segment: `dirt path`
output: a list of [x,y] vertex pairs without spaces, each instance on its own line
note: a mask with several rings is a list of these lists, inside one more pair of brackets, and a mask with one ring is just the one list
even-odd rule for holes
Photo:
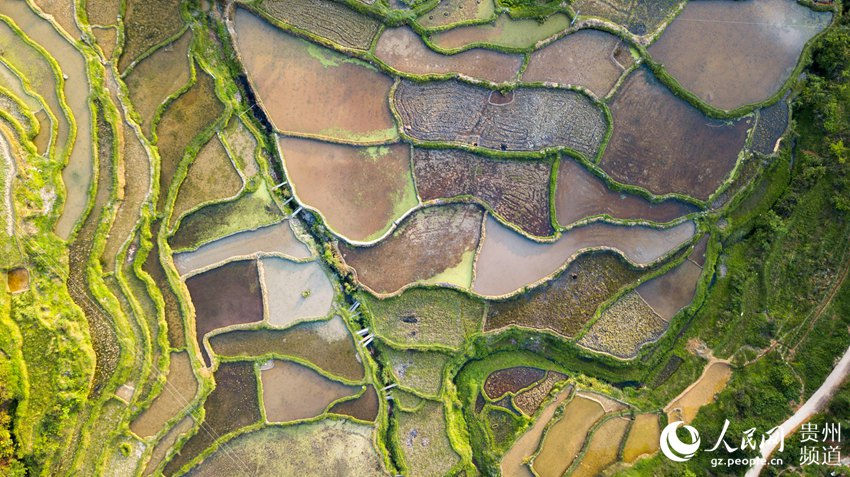
[[[807,401],[788,419],[781,424],[782,434],[787,437],[814,415],[821,411],[829,402],[837,390],[850,374],[850,348],[848,348],[836,366],[823,383]],[[760,447],[761,458],[766,461],[775,449],[778,443],[773,443],[769,441]],[[745,477],[758,477],[765,464],[761,462],[752,466],[748,471]]]

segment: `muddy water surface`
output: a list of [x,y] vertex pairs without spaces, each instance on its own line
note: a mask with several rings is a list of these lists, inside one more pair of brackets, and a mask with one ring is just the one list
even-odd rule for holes
[[330,380],[311,369],[296,363],[287,361],[273,360],[272,366],[261,371],[261,378],[263,390],[263,400],[268,422],[285,422],[314,417],[322,414],[331,403],[343,397],[356,394],[361,388],[346,385]]

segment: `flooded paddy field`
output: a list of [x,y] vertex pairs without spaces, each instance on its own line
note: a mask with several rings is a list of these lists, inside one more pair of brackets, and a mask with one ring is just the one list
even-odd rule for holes
[[551,222],[548,196],[551,171],[551,164],[547,161],[529,159],[509,160],[498,160],[459,150],[439,149],[423,149],[415,148],[413,154],[413,169],[418,192],[423,201],[466,196],[471,196],[484,202],[503,218],[531,235],[548,236],[554,232]]
[[454,80],[420,83],[403,80],[393,94],[394,104],[406,134],[417,140],[448,142],[470,146],[478,146],[496,150],[533,151],[548,148],[568,148],[591,157],[595,156],[607,129],[604,113],[586,96],[574,91],[529,88],[513,90],[506,95]]
[[397,134],[388,104],[388,95],[393,80],[367,64],[295,37],[278,29],[247,11],[238,8],[235,19],[237,35],[236,45],[250,80],[276,128],[283,132],[361,143],[380,143],[394,139]]
[[433,351],[399,350],[391,348],[386,348],[381,353],[386,356],[396,381],[402,386],[429,396],[438,396],[442,387],[443,370],[450,357],[445,354]]
[[656,414],[648,413],[637,415],[635,418],[623,448],[623,461],[627,463],[632,463],[642,456],[647,456],[653,454],[659,450],[659,437],[661,431],[659,421],[659,416]]
[[507,368],[495,371],[489,374],[485,380],[482,387],[483,393],[491,400],[498,400],[509,393],[516,393],[536,383],[544,378],[547,372],[544,369],[523,366]]
[[164,475],[172,475],[200,454],[219,438],[254,423],[259,422],[261,418],[258,385],[253,362],[233,362],[221,364],[214,374],[215,388],[209,395],[203,405],[204,413],[203,427],[207,430],[195,434],[184,444],[164,468]]
[[552,477],[564,475],[580,451],[591,428],[605,413],[603,407],[596,401],[577,394],[566,406],[560,419],[548,428],[543,439],[539,452],[532,461],[532,466],[537,475],[541,477]]
[[29,283],[30,279],[28,270],[25,268],[16,268],[7,272],[6,281],[10,293],[21,293],[29,290]]
[[378,415],[379,407],[378,396],[373,385],[368,385],[361,395],[357,398],[336,403],[330,408],[328,412],[351,417],[364,421],[375,421]]
[[640,285],[636,290],[641,297],[664,321],[669,322],[679,310],[691,303],[695,294],[697,285],[703,269],[690,260],[686,260],[681,264],[660,276],[652,279]]
[[728,363],[720,361],[715,361],[709,363],[698,380],[664,408],[669,421],[681,420],[688,424],[695,418],[700,408],[714,401],[716,394],[723,390],[731,377],[732,369]]
[[155,46],[177,35],[184,26],[179,3],[168,0],[127,0],[123,5],[122,19],[124,26],[124,46],[118,65],[121,72]]
[[189,57],[189,48],[192,38],[192,32],[187,30],[175,41],[158,49],[153,53],[141,61],[123,78],[127,86],[132,103],[141,120],[141,125],[145,133],[149,135],[151,131],[151,124],[157,109],[167,98],[189,83],[191,76],[191,61]]
[[165,459],[167,454],[180,438],[186,435],[193,429],[195,422],[192,416],[186,416],[173,427],[168,432],[155,446],[142,474],[143,477],[147,477],[153,475],[158,467]]
[[233,358],[245,358],[259,356],[289,356],[310,362],[330,374],[353,381],[358,381],[364,378],[364,369],[356,350],[354,341],[341,317],[337,316],[330,320],[302,323],[285,330],[263,328],[254,330],[235,330],[215,335],[209,338],[210,346],[215,355]]
[[266,427],[240,436],[229,442],[226,449],[219,450],[185,475],[193,477],[214,477],[225,475],[236,477],[275,477],[285,475],[354,475],[366,477],[386,475],[380,456],[372,443],[373,427],[344,420],[327,420],[284,427]]
[[197,341],[207,367],[211,362],[203,344],[203,339],[206,334],[216,329],[232,325],[259,322],[263,320],[263,304],[256,260],[233,262],[188,278],[186,282],[195,310],[195,327]]
[[571,388],[566,388],[557,394],[541,413],[538,418],[514,443],[504,455],[500,464],[500,468],[504,477],[533,477],[534,475],[529,467],[524,461],[535,453],[543,436],[547,426],[554,416],[559,406],[569,398],[572,392]]
[[249,180],[259,173],[259,166],[256,159],[257,145],[257,140],[246,126],[242,120],[237,118],[231,119],[228,125],[219,132],[219,137],[227,146],[231,154],[231,158],[241,171],[244,178]]
[[522,55],[509,55],[496,51],[477,48],[449,56],[440,54],[430,49],[418,34],[408,27],[400,27],[386,30],[381,34],[375,48],[375,56],[385,64],[402,73],[422,75],[427,74],[458,74],[495,83],[502,83],[515,80],[523,61]]
[[430,345],[440,345],[451,348],[458,348],[465,340],[467,336],[480,329],[485,310],[484,301],[474,299],[458,291],[444,288],[411,288],[396,296],[380,300],[364,293],[360,298],[374,317],[375,332],[388,341],[409,346]]
[[656,203],[634,194],[616,191],[607,187],[604,181],[587,170],[576,161],[566,156],[562,156],[559,165],[554,201],[557,219],[560,226],[567,227],[589,217],[605,215],[615,219],[642,220],[665,223],[697,211],[696,207],[674,199],[670,199]]
[[174,263],[177,270],[182,276],[234,258],[250,256],[256,254],[266,255],[281,254],[294,259],[305,259],[310,257],[311,253],[308,247],[298,239],[293,231],[289,219],[251,231],[237,233],[204,245],[193,251],[174,254]]
[[345,244],[339,246],[346,264],[356,270],[358,280],[376,293],[393,293],[408,285],[427,281],[448,283],[460,287],[468,287],[471,282],[473,253],[479,242],[483,212],[480,207],[472,205],[450,205],[430,207],[418,210],[404,219],[394,233],[376,245],[365,247],[355,247]]
[[315,417],[321,415],[335,401],[344,397],[353,395],[360,391],[359,387],[345,385],[331,380],[309,368],[293,362],[272,360],[269,365],[264,365],[261,371],[261,378],[264,409],[269,422],[286,422]]
[[214,79],[202,70],[197,67],[195,84],[167,106],[155,128],[157,139],[156,143],[160,154],[160,191],[157,209],[163,209],[172,182],[188,145],[200,134],[214,123],[224,110],[224,106],[216,96]]
[[130,425],[130,429],[141,438],[148,438],[158,433],[165,426],[166,422],[174,418],[192,402],[198,389],[198,383],[193,372],[192,365],[187,352],[171,352],[169,366],[164,387],[148,408],[143,411]]
[[646,68],[640,68],[630,75],[614,96],[610,106],[613,117],[614,132],[601,160],[601,168],[617,181],[642,187],[657,195],[674,192],[705,200],[720,186],[734,168],[739,154],[744,145],[751,120],[747,118],[728,123],[708,119],[700,111],[676,96],[665,87]]
[[595,223],[571,229],[563,234],[557,241],[550,243],[539,243],[528,239],[500,224],[494,219],[488,216],[485,226],[483,243],[476,261],[475,277],[472,288],[478,294],[495,297],[511,294],[527,286],[536,284],[560,269],[579,252],[602,248],[617,250],[636,265],[645,266],[653,263],[680,247],[692,237],[695,232],[694,222],[688,221],[667,229],[659,229],[643,226],[623,226],[604,223]]
[[253,192],[244,191],[240,197],[231,201],[206,205],[181,219],[178,230],[169,240],[171,247],[178,252],[194,250],[207,243],[240,232],[253,230],[280,222],[284,218],[283,214],[274,202],[266,185],[263,183]]
[[356,241],[369,241],[380,237],[403,215],[418,204],[410,167],[410,146],[403,144],[374,147],[356,147],[298,138],[280,137],[278,141],[288,176],[296,195],[302,203],[319,211],[331,229],[348,239]]
[[540,41],[548,38],[566,29],[570,23],[569,17],[560,13],[556,13],[540,21],[536,19],[512,19],[508,14],[502,14],[491,23],[479,25],[462,26],[432,34],[431,39],[434,45],[441,49],[448,50],[463,48],[476,45],[486,45],[518,50],[532,48]]
[[562,272],[547,283],[511,299],[490,302],[484,327],[485,331],[495,330],[512,325],[538,329],[547,329],[568,337],[575,336],[593,316],[599,306],[614,295],[624,286],[634,281],[641,276],[642,272],[629,266],[620,256],[610,252],[599,252],[580,255]]
[[626,69],[635,62],[627,46],[617,36],[598,30],[586,29],[570,34],[532,53],[527,67],[522,76],[522,82],[553,83],[564,86],[570,85],[583,87],[591,91],[598,97],[605,97]]
[[263,0],[258,4],[257,9],[273,19],[296,29],[309,32],[314,35],[331,41],[343,47],[364,50],[368,49],[381,24],[380,22],[332,0],[304,0],[295,2],[284,0]]
[[[682,12],[667,28],[660,38],[649,49],[650,55],[675,77],[682,86],[713,106],[727,110],[762,101],[779,91],[796,66],[806,42],[829,24],[833,14],[825,12],[816,12],[797,2],[785,0],[756,0],[739,4],[720,0],[708,0],[688,3]],[[731,17],[736,21],[722,21]]]
[[444,475],[450,470],[459,459],[452,447],[447,434],[446,423],[442,403],[426,401],[417,411],[412,413],[404,412],[395,413],[393,417],[396,421],[398,443],[411,476],[421,476]]
[[319,262],[300,263],[277,257],[265,257],[260,260],[262,271],[262,281],[264,293],[264,301],[267,308],[267,321],[271,326],[285,327],[305,319],[326,317],[330,312],[336,293],[328,275]]
[[495,6],[493,0],[446,0],[437,4],[437,6],[417,18],[417,23],[424,28],[433,28],[444,27],[463,22],[478,21],[484,21],[492,17],[495,13]]
[[570,475],[585,477],[593,477],[599,474],[617,460],[620,444],[629,426],[629,420],[622,417],[615,417],[607,420],[603,423],[593,432],[593,436],[583,452],[583,456]]
[[[55,72],[47,60],[37,48],[25,43],[23,39],[15,34],[5,22],[0,27],[0,46],[3,50],[4,59],[21,72],[23,76],[44,99],[59,121],[57,141],[60,157],[68,154],[67,164],[61,172],[66,192],[62,215],[56,225],[56,233],[61,237],[67,239],[78,220],[84,213],[93,176],[92,120],[93,116],[88,100],[90,90],[84,56],[55,29],[35,13],[26,2],[3,0],[0,4],[3,14],[9,17],[22,32],[57,63],[59,70]],[[76,123],[76,134],[72,138],[70,120]],[[59,106],[64,101],[70,109],[67,113]],[[58,75],[63,79],[58,84]],[[59,97],[60,90],[63,96]]]
[[637,292],[630,292],[603,311],[587,332],[578,342],[583,347],[610,354],[619,358],[628,359],[635,357],[642,346],[659,338],[667,329],[668,321],[661,318],[644,300]]

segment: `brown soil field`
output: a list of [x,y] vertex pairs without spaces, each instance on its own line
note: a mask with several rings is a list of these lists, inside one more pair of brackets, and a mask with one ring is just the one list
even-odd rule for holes
[[492,372],[486,378],[482,388],[486,396],[493,400],[498,400],[508,393],[515,393],[543,379],[546,374],[546,370],[525,366],[502,369]]
[[715,395],[723,390],[731,376],[733,370],[727,362],[713,362],[708,365],[698,380],[689,388],[664,408],[668,415],[668,421],[681,420],[689,424],[696,416],[701,407],[714,401]]
[[183,26],[179,3],[172,0],[128,0],[123,14],[124,36],[124,45],[118,66],[121,73],[134,61],[151,48],[178,33]]
[[755,152],[768,155],[773,153],[778,141],[788,127],[789,121],[789,109],[787,100],[783,99],[768,107],[759,110],[758,118],[752,140],[751,149]]
[[169,370],[166,376],[166,384],[148,408],[144,411],[130,424],[130,428],[134,433],[142,438],[147,438],[156,434],[161,430],[166,422],[174,417],[192,402],[197,391],[198,383],[193,372],[191,362],[187,353],[183,351],[171,353]]
[[562,417],[547,430],[540,452],[534,459],[532,465],[535,472],[541,477],[559,477],[563,475],[580,451],[590,428],[605,414],[601,405],[596,401],[579,396],[575,396],[571,402],[565,407]]
[[472,205],[433,206],[419,210],[407,217],[393,234],[376,245],[368,247],[355,247],[340,243],[340,250],[347,265],[355,269],[359,281],[377,293],[392,293],[410,284],[430,279],[449,270],[464,264],[464,256],[472,253],[477,246],[480,238],[482,211],[480,207]]
[[548,371],[545,378],[533,387],[521,392],[513,397],[513,405],[527,416],[533,416],[547,397],[557,383],[567,379],[566,375],[553,371]]
[[7,274],[7,283],[10,293],[21,293],[29,290],[29,271],[25,268],[18,268],[10,270]]
[[[619,38],[611,34],[597,30],[585,29],[568,35],[532,53],[527,67],[522,76],[523,82],[555,83],[561,85],[583,86],[599,97],[605,97],[622,74],[634,61],[627,46]],[[620,64],[614,54],[617,49],[624,50],[626,54],[617,54],[617,58],[621,59],[625,64]]]
[[598,319],[578,342],[582,346],[598,351],[608,353],[621,358],[627,359],[635,357],[642,345],[657,339],[666,331],[668,323],[656,314],[654,310],[635,292],[630,292],[602,312]]
[[213,201],[222,201],[236,196],[242,189],[243,181],[230,159],[218,136],[213,136],[207,144],[203,146],[189,167],[185,178],[180,185],[173,209],[172,216],[172,222],[185,213],[205,203]]
[[571,394],[571,387],[567,387],[558,394],[547,406],[525,433],[521,435],[503,457],[500,467],[503,477],[535,477],[530,468],[523,461],[532,455],[538,447],[547,425],[554,416],[557,409]]
[[513,90],[511,101],[505,104],[491,102],[491,90],[453,80],[420,83],[402,81],[394,93],[393,100],[406,134],[417,140],[449,142],[498,150],[523,151],[535,151],[547,148],[568,148],[594,158],[606,131],[606,120],[601,110],[586,96],[575,91],[531,88]]
[[274,19],[301,30],[307,31],[345,47],[364,50],[368,49],[373,38],[377,33],[381,25],[379,21],[350,9],[343,4],[330,0],[301,0],[297,1],[281,0],[265,0],[260,2],[257,8]]
[[553,234],[549,205],[549,183],[551,171],[550,164],[543,161],[523,159],[517,160],[498,160],[459,150],[429,150],[416,148],[413,153],[413,167],[418,192],[423,201],[462,196],[473,196],[486,203],[499,215],[529,234],[539,236],[549,236]]
[[645,68],[640,68],[630,75],[614,96],[610,106],[613,117],[613,134],[601,160],[601,167],[617,181],[642,187],[657,195],[676,192],[705,200],[719,187],[735,166],[739,154],[745,143],[751,119],[739,120],[731,124],[706,118],[700,111],[676,96],[665,87]]
[[437,4],[437,6],[420,16],[417,21],[422,27],[427,28],[441,27],[460,22],[475,20],[484,20],[492,16],[495,11],[495,6],[493,0],[444,0]]

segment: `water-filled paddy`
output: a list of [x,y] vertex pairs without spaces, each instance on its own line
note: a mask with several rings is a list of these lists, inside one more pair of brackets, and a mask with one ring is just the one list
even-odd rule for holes
[[470,77],[500,83],[515,80],[522,63],[522,55],[510,55],[495,51],[477,48],[453,55],[443,55],[432,51],[410,27],[400,27],[385,30],[381,35],[375,49],[376,57],[389,66],[403,73],[412,74],[446,74],[457,73]]
[[295,236],[288,219],[275,224],[250,231],[237,233],[202,246],[195,251],[179,253],[174,255],[174,264],[180,274],[184,275],[236,257],[243,257],[258,254],[281,254],[296,259],[305,259],[311,256],[309,248]]
[[378,143],[393,139],[397,134],[387,101],[392,79],[367,64],[297,38],[274,27],[247,11],[236,9],[235,24],[237,33],[236,44],[249,78],[276,128],[281,131],[364,143]]
[[149,407],[138,416],[130,425],[130,429],[141,438],[145,438],[155,435],[163,428],[165,423],[174,417],[192,402],[197,391],[198,384],[194,374],[189,356],[186,351],[171,353],[169,369],[166,378],[165,385]]
[[571,90],[524,88],[514,90],[505,97],[488,89],[454,80],[419,83],[403,80],[393,94],[394,104],[405,133],[416,140],[448,142],[470,146],[478,146],[496,150],[533,151],[548,148],[568,148],[591,157],[595,156],[605,134],[607,126],[603,113],[589,97]]
[[358,281],[378,293],[392,293],[410,284],[429,280],[436,280],[467,288],[471,279],[471,258],[480,238],[482,214],[481,208],[473,205],[452,205],[431,207],[418,210],[404,219],[393,234],[375,245],[368,247],[355,247],[340,243],[340,250],[347,264],[356,270]]
[[499,160],[459,150],[435,149],[417,149],[413,152],[413,168],[418,192],[423,201],[464,196],[471,196],[486,203],[497,214],[527,233],[538,236],[547,236],[553,233],[550,216],[549,197],[551,166],[548,161],[523,159],[517,160]]
[[572,336],[581,331],[583,327],[593,316],[599,306],[618,292],[621,288],[637,279],[641,275],[640,271],[631,267],[618,255],[611,252],[598,252],[579,255],[569,266],[554,279],[528,292],[503,301],[491,301],[484,327],[485,331],[497,329],[512,325],[551,330],[564,336]]
[[728,124],[722,121],[709,119],[697,109],[676,96],[665,87],[645,68],[640,68],[630,75],[614,96],[610,106],[613,117],[613,134],[601,160],[601,166],[614,180],[643,187],[658,195],[676,192],[705,200],[718,188],[735,166],[739,153],[744,145],[751,120],[747,118]]
[[10,293],[20,293],[29,290],[29,271],[25,268],[16,268],[8,271],[6,279],[7,279],[7,285]]
[[285,327],[304,319],[325,317],[330,313],[335,295],[335,290],[327,274],[319,262],[300,263],[277,257],[266,257],[261,259],[264,296],[268,314],[268,324],[277,327]]
[[386,475],[379,455],[372,443],[373,427],[342,420],[323,420],[319,422],[283,427],[268,427],[240,436],[228,443],[227,448],[215,453],[186,475],[194,477],[218,477],[224,475],[235,477],[277,477],[287,475],[353,475],[365,477]]
[[566,388],[559,393],[555,397],[540,414],[537,419],[522,436],[517,439],[513,445],[503,457],[500,467],[504,477],[533,477],[533,473],[523,461],[532,455],[538,447],[547,425],[554,416],[557,409],[571,394],[571,388]]
[[377,33],[381,23],[369,16],[360,14],[340,3],[330,0],[302,0],[298,1],[280,0],[265,0],[260,2],[257,8],[272,18],[294,28],[306,31],[344,47],[364,50],[369,48],[372,39]]
[[636,416],[633,423],[623,449],[623,461],[627,463],[631,463],[637,460],[640,456],[653,454],[659,450],[659,437],[660,433],[659,416],[656,414],[648,413]]
[[354,399],[346,400],[335,404],[330,408],[328,412],[340,415],[353,417],[353,418],[365,421],[374,421],[377,417],[379,410],[379,406],[378,395],[373,385],[367,385],[360,396]]
[[522,76],[523,82],[544,82],[585,87],[599,97],[606,96],[626,68],[634,62],[628,47],[617,36],[597,30],[588,29],[578,31],[554,42],[532,53],[527,67]]
[[140,124],[146,134],[150,133],[152,120],[157,109],[166,98],[188,83],[191,78],[191,63],[188,52],[192,37],[191,31],[187,29],[176,41],[160,48],[137,64],[129,74],[125,76],[124,80],[128,88],[130,99],[141,120]]
[[263,321],[263,306],[256,260],[233,262],[188,278],[186,282],[195,310],[195,326],[197,342],[208,367],[211,361],[203,345],[203,337],[209,332],[222,327],[240,324]]
[[637,195],[613,190],[607,187],[604,181],[591,173],[573,159],[563,156],[559,165],[554,204],[559,225],[567,227],[588,217],[603,215],[607,215],[615,219],[625,219],[651,221],[664,223],[697,211],[696,207],[674,199],[654,203]]
[[271,329],[247,330],[236,330],[212,336],[209,340],[213,353],[219,356],[234,357],[272,356],[289,356],[308,361],[332,375],[355,381],[363,379],[364,369],[356,350],[353,339],[341,317],[337,316],[329,320],[299,324],[285,330]]
[[432,42],[439,48],[444,49],[464,48],[473,45],[490,45],[514,49],[525,49],[533,47],[538,41],[548,38],[566,29],[570,23],[570,18],[560,12],[548,17],[540,23],[537,19],[512,19],[506,14],[502,14],[492,23],[480,25],[463,26],[440,32],[434,33],[431,38]]
[[331,403],[341,398],[356,394],[361,388],[345,385],[328,379],[315,371],[309,368],[293,362],[273,360],[271,367],[264,367],[261,372],[261,378],[263,393],[263,402],[268,422],[285,422],[315,417],[321,415]]
[[[66,190],[63,213],[56,225],[56,233],[66,239],[85,210],[93,173],[92,140],[91,128],[92,114],[88,101],[89,88],[84,56],[46,21],[34,13],[25,2],[5,0],[0,4],[4,15],[10,17],[21,30],[56,60],[63,76],[64,88],[64,98],[76,123],[76,137],[70,141],[70,124],[65,120],[59,119],[58,150],[63,154],[70,151],[69,161],[61,173]],[[17,68],[46,100],[56,117],[63,115],[52,69],[43,57],[32,47],[23,43],[23,39],[6,37],[15,33],[3,31],[0,41],[4,54],[4,58]],[[5,23],[1,26],[5,30],[9,28]]]
[[185,178],[180,185],[173,209],[172,216],[172,221],[187,212],[205,203],[233,198],[239,193],[243,185],[243,180],[233,164],[218,136],[213,136],[200,150],[189,167]]
[[168,452],[180,438],[192,429],[194,425],[194,419],[190,416],[186,416],[181,420],[158,442],[151,453],[151,456],[146,465],[142,475],[146,477],[154,474],[157,468],[165,458]]
[[570,403],[566,406],[560,419],[548,429],[538,455],[534,459],[532,465],[535,472],[541,477],[553,477],[563,475],[578,454],[592,425],[604,415],[604,410],[598,402],[577,394]]
[[650,55],[659,62],[686,88],[710,104],[722,109],[730,110],[744,105],[763,101],[779,90],[794,70],[806,42],[829,24],[832,14],[816,12],[792,0],[755,0],[741,3],[718,0],[707,0],[688,3],[682,12],[667,28],[660,38],[649,49]]
[[570,257],[583,250],[604,247],[618,250],[634,263],[640,265],[649,265],[674,250],[691,238],[695,232],[694,222],[688,221],[667,229],[658,229],[642,226],[622,226],[603,223],[596,223],[571,229],[563,234],[561,238],[552,243],[538,243],[524,237],[488,216],[486,221],[483,243],[476,262],[476,270],[473,291],[486,296],[499,296],[512,293],[528,285],[534,284],[560,269]]
[[328,226],[337,233],[351,240],[366,241],[378,238],[392,226],[393,222],[418,204],[410,167],[410,146],[403,144],[375,147],[355,147],[306,139],[279,137],[279,146],[283,156],[288,177],[297,196],[303,204],[317,209],[324,217]]
[[668,415],[668,421],[681,420],[688,424],[694,419],[701,407],[714,401],[715,395],[724,389],[733,372],[731,366],[725,362],[714,362],[709,364],[696,382],[673,401],[664,408]]
[[585,477],[594,477],[616,461],[621,442],[629,425],[629,420],[622,417],[617,417],[606,420],[594,432],[591,440],[584,452],[580,462],[571,475]]
[[701,268],[690,260],[685,260],[683,263],[661,276],[652,279],[640,285],[636,290],[641,296],[663,320],[668,321],[682,308],[690,304],[694,296],[699,278],[702,272]]

